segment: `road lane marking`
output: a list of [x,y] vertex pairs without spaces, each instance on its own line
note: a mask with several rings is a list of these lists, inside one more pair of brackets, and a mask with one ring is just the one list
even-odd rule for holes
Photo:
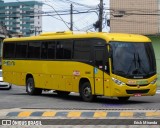
[[154,116],[160,117],[160,112],[146,112],[146,116],[149,117],[156,117]]
[[16,112],[10,112],[6,114],[6,116],[11,117],[57,117],[74,118],[86,117],[91,118],[99,118],[116,117],[160,117],[160,111],[155,111],[157,112],[153,111],[143,112],[126,111],[120,112],[98,111],[92,112],[94,111],[33,111],[35,112],[27,111],[23,111],[19,112],[15,111]]
[[27,111],[29,112],[23,111],[25,112],[20,112],[18,115],[18,117],[28,117],[33,113],[31,112]]
[[56,112],[48,111],[46,112],[45,112],[41,115],[44,117],[54,117],[56,114]]
[[106,117],[107,116],[107,112],[95,112],[93,117],[97,117],[95,118],[102,117]]
[[122,117],[133,117],[133,112],[121,112],[120,115]]
[[74,112],[69,112],[67,116],[68,117],[80,117],[81,116],[81,112],[76,112],[72,111]]

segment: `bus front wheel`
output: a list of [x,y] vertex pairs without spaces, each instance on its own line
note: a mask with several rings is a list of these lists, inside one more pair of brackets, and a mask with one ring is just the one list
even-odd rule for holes
[[80,95],[84,101],[89,102],[93,101],[94,100],[96,96],[94,95],[92,95],[91,87],[89,82],[86,82],[82,84],[80,88]]
[[34,79],[32,78],[28,78],[26,84],[26,92],[30,95],[40,95],[42,93],[42,89],[36,88],[35,87]]

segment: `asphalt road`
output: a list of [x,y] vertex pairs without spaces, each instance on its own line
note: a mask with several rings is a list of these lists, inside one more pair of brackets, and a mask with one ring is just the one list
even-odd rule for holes
[[[49,120],[48,119],[52,119],[51,122],[54,123],[54,119],[58,119],[58,122],[61,124],[65,123],[67,121],[73,121],[71,120],[66,120],[62,121],[63,117],[47,117],[37,116],[42,111],[48,111],[46,112],[53,111],[48,114],[50,114],[54,111],[56,111],[62,114],[62,115],[66,113],[60,112],[64,110],[70,112],[74,112],[71,110],[76,110],[84,112],[82,116],[84,113],[88,116],[88,113],[85,113],[85,111],[88,111],[95,112],[95,110],[109,110],[105,112],[108,112],[114,111],[113,114],[114,116],[109,117],[109,112],[107,118],[106,116],[105,119],[127,119],[131,118],[132,117],[126,118],[122,118],[115,115],[116,114],[122,110],[127,110],[132,111],[139,112],[134,121],[134,117],[132,121],[133,123],[136,119],[140,119],[141,123],[143,120],[148,119],[148,117],[144,116],[141,112],[145,112],[148,110],[156,113],[159,116],[151,117],[149,118],[152,119],[159,122],[160,99],[159,96],[160,96],[160,92],[158,92],[155,96],[141,97],[132,97],[128,102],[124,103],[120,103],[116,98],[98,97],[95,102],[89,103],[82,101],[78,94],[74,93],[72,93],[67,97],[61,97],[56,94],[57,93],[49,92],[43,92],[43,94],[39,96],[29,96],[25,91],[25,87],[15,86],[10,90],[0,90],[0,117],[1,121],[4,119],[8,121],[9,120],[22,119],[23,121],[29,119],[46,119],[44,122],[48,122]],[[97,125],[93,125],[91,119],[91,121],[89,121],[92,125],[87,125],[88,126],[83,125],[83,122],[81,122],[80,118],[76,118],[79,119],[73,123],[79,122],[78,123],[78,125],[58,125],[50,126],[51,125],[44,126],[34,126],[36,128],[43,128],[48,127],[48,128],[52,127],[57,128],[86,128],[84,127],[93,128],[98,128],[96,127],[105,128],[140,128],[138,127],[145,128],[159,128],[159,125],[130,125],[129,121],[127,125],[124,125],[105,125],[107,121],[103,120],[102,121],[106,121],[103,123],[99,120],[93,120],[95,124],[96,121],[100,121]],[[35,116],[24,117],[24,118],[19,116],[25,113],[22,113],[28,111],[33,110],[32,116],[34,114]],[[5,128],[19,128],[23,127],[21,125],[11,126],[5,126],[1,125],[0,127]],[[23,112],[17,116],[7,116],[6,117],[7,113],[11,112],[11,114],[15,114],[16,111]],[[118,121],[116,123],[120,124],[131,120],[117,120]],[[86,117],[83,120],[85,124],[88,118]],[[109,124],[113,122],[115,122],[115,120],[112,121],[108,120]],[[33,126],[24,126],[27,128],[32,128]],[[73,114],[72,116],[77,116]],[[68,119],[72,119],[74,118],[70,118]]]
[[49,109],[68,110],[88,110],[103,109],[101,110],[114,109],[116,110],[121,109],[133,109],[137,110],[141,109],[142,110],[151,110],[149,109],[156,110],[160,110],[160,93],[158,93],[154,96],[140,97],[131,97],[130,100],[125,103],[120,103],[116,98],[102,97],[98,97],[94,102],[90,103],[89,103],[82,101],[78,94],[74,93],[72,93],[67,97],[61,97],[56,94],[57,93],[49,92],[43,92],[43,94],[39,96],[29,96],[25,91],[25,87],[15,86],[10,90],[0,90],[0,109],[4,109],[21,108],[42,109]]

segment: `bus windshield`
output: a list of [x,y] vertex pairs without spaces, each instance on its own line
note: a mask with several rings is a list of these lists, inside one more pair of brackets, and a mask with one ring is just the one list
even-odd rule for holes
[[128,78],[135,78],[139,79],[144,78],[148,78],[153,75],[156,74],[156,66],[155,57],[152,45],[151,43],[142,43],[124,42],[110,42],[111,46],[112,54],[112,73],[114,74]]

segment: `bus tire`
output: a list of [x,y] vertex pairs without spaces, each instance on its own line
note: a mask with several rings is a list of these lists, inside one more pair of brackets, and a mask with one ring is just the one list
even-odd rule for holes
[[26,84],[26,92],[30,95],[40,95],[42,93],[42,89],[36,88],[35,87],[34,79],[32,78],[28,78]]
[[130,97],[118,97],[118,100],[121,102],[127,102],[125,101],[129,100]]
[[56,91],[56,93],[60,96],[64,96],[62,97],[67,96],[71,93],[70,92],[64,91]]
[[83,100],[83,101],[90,102],[94,100],[96,96],[94,95],[92,95],[91,87],[89,82],[86,82],[82,84],[80,88],[80,95]]

